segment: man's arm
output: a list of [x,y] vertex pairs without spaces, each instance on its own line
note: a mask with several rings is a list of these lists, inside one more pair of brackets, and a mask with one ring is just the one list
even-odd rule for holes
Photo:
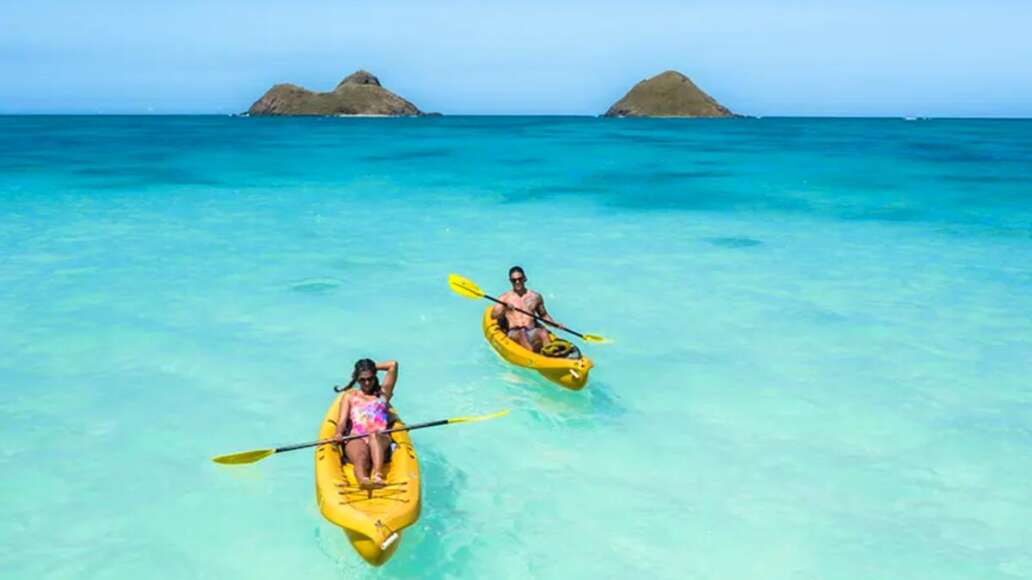
[[565,328],[565,326],[561,324],[554,320],[546,310],[543,298],[539,293],[538,296],[538,305],[534,313],[542,319],[552,323],[561,328]]
[[[492,310],[491,314],[492,318],[497,319],[501,319],[509,306],[505,304],[495,304]],[[507,299],[508,293],[505,293],[498,297],[503,302]]]

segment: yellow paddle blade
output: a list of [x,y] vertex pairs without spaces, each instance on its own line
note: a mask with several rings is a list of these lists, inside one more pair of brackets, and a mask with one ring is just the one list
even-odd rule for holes
[[449,287],[456,293],[466,298],[477,299],[483,298],[485,294],[474,282],[460,275],[452,273],[448,278]]
[[583,339],[587,342],[607,344],[612,342],[610,340],[604,337],[598,335],[588,334],[584,334]]
[[448,423],[478,422],[492,419],[508,415],[510,411],[508,409],[486,415],[459,417],[448,419]]
[[254,463],[274,454],[277,450],[273,449],[263,449],[218,456],[213,458],[214,462],[222,464],[245,464]]

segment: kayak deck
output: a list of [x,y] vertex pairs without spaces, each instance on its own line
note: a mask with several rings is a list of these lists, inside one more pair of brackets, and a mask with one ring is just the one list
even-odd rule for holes
[[573,390],[579,390],[586,385],[593,362],[589,357],[571,358],[556,358],[544,356],[526,349],[508,337],[491,314],[493,307],[488,307],[483,314],[482,326],[485,338],[502,358],[515,365],[535,370],[551,381],[563,387]]
[[[360,489],[352,465],[341,463],[341,448],[337,445],[323,445],[316,448],[315,455],[316,487],[317,502],[323,516],[332,523],[341,527],[357,552],[370,564],[378,566],[387,562],[399,546],[403,530],[418,520],[421,506],[420,476],[417,456],[407,432],[390,433],[393,443],[393,450],[385,470],[385,487],[373,490]],[[336,432],[341,394],[331,405],[320,427],[319,439],[331,438]],[[405,426],[398,419],[391,427]]]

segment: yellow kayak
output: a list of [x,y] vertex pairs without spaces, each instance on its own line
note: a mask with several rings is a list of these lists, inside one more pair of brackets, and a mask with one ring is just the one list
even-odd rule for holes
[[[568,389],[579,390],[587,383],[593,363],[590,358],[576,354],[577,358],[554,358],[535,353],[524,348],[508,337],[491,315],[492,307],[488,307],[484,313],[482,325],[485,338],[503,359],[515,365],[535,370],[548,379]],[[549,335],[555,340],[555,335]]]
[[[316,448],[315,461],[316,497],[322,515],[331,522],[341,527],[356,550],[368,563],[378,567],[388,561],[399,546],[403,530],[416,522],[420,514],[421,502],[420,476],[417,456],[407,432],[390,433],[394,444],[389,463],[385,468],[386,487],[374,490],[360,490],[351,464],[342,465],[340,445],[323,445]],[[318,439],[334,437],[342,394],[331,404],[321,425]],[[405,426],[400,420],[396,420],[390,428]]]

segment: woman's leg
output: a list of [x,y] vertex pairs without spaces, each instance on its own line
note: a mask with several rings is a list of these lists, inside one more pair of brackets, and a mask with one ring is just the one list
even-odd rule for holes
[[345,452],[350,463],[352,463],[356,477],[360,484],[368,482],[370,461],[370,449],[365,437],[348,441],[345,445]]
[[387,450],[390,444],[390,436],[382,434],[375,434],[370,437],[370,444],[372,459],[372,472],[374,479],[377,478],[382,482],[384,477],[383,469]]

